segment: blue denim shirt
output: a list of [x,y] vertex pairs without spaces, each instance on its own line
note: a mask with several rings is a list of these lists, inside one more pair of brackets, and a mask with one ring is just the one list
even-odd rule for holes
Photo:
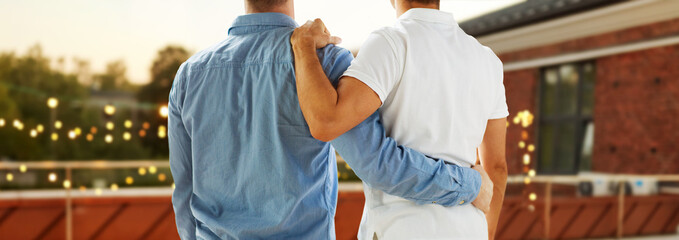
[[[360,178],[371,187],[424,204],[456,205],[461,199],[471,203],[480,189],[480,175],[472,169],[449,165],[397,144],[393,139],[386,137],[377,112],[355,128],[330,143],[319,141],[311,136],[299,106],[296,90],[293,55],[289,41],[290,36],[296,25],[295,21],[286,15],[275,13],[260,13],[241,16],[235,20],[225,40],[193,56],[180,67],[173,84],[169,100],[169,136],[171,169],[176,186],[172,199],[178,231],[182,239],[335,239],[334,220],[337,197],[337,170],[333,144]],[[329,45],[317,52],[328,78],[336,82],[348,67],[353,57],[348,50]]]

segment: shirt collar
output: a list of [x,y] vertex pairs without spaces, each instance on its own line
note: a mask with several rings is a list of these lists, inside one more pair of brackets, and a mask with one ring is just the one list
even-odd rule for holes
[[280,13],[268,12],[266,13],[257,13],[242,15],[237,17],[232,24],[228,31],[230,33],[236,28],[240,27],[257,26],[271,26],[286,27],[295,28],[299,26],[292,18],[287,15]]
[[452,25],[456,25],[457,24],[452,13],[450,13],[434,9],[422,8],[412,8],[407,11],[399,17],[399,20],[412,19],[420,20],[430,22],[440,23]]

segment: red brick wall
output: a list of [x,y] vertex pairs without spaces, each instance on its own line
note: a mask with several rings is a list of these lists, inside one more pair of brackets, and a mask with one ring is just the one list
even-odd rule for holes
[[595,91],[595,143],[593,155],[593,170],[604,172],[652,174],[661,173],[679,173],[679,45],[675,45],[601,58],[597,60],[597,75]]
[[558,43],[512,52],[499,54],[503,62],[510,62],[557,55],[567,53],[599,48],[655,38],[664,37],[679,34],[679,19],[672,19],[674,20],[665,21],[642,26],[634,27],[618,31]]
[[[617,173],[636,173],[640,174],[679,173],[679,45],[675,45],[600,58],[596,60],[597,79],[595,91],[595,136],[593,156],[593,171]],[[673,20],[565,42],[501,55],[505,64],[515,60],[522,60],[559,55],[563,53],[610,46],[634,41],[645,40],[679,33],[679,19]],[[539,81],[539,68],[505,72],[505,85],[510,113],[509,122],[520,111],[527,109],[536,115],[537,88]],[[526,151],[518,147],[523,127],[511,123],[507,135],[507,157],[510,174],[522,173],[522,154]],[[530,144],[536,139],[534,128],[535,122],[533,127],[527,129]]]
[[536,90],[538,79],[538,71],[534,69],[525,70],[510,72],[505,72],[504,81],[507,98],[507,102],[510,114],[508,118],[510,125],[507,130],[507,145],[506,149],[509,174],[518,174],[522,173],[523,164],[522,163],[522,157],[526,150],[518,148],[518,144],[522,139],[522,132],[526,131],[528,137],[525,144],[533,143],[536,138],[534,134],[534,125],[528,128],[524,128],[520,125],[514,124],[511,120],[521,111],[528,110],[532,113],[535,113],[535,105],[537,101],[537,94]]

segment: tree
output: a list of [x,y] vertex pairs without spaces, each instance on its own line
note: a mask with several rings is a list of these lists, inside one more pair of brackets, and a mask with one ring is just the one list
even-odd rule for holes
[[178,46],[167,46],[159,51],[153,63],[151,70],[151,80],[147,85],[143,86],[138,95],[139,102],[148,102],[158,104],[167,104],[170,89],[175,76],[181,64],[190,57],[190,53],[182,47]]

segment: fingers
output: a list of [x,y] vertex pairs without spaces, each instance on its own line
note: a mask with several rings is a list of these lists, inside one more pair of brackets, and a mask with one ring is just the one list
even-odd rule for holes
[[329,43],[330,44],[338,45],[339,44],[343,41],[342,40],[340,37],[334,36],[330,36]]

